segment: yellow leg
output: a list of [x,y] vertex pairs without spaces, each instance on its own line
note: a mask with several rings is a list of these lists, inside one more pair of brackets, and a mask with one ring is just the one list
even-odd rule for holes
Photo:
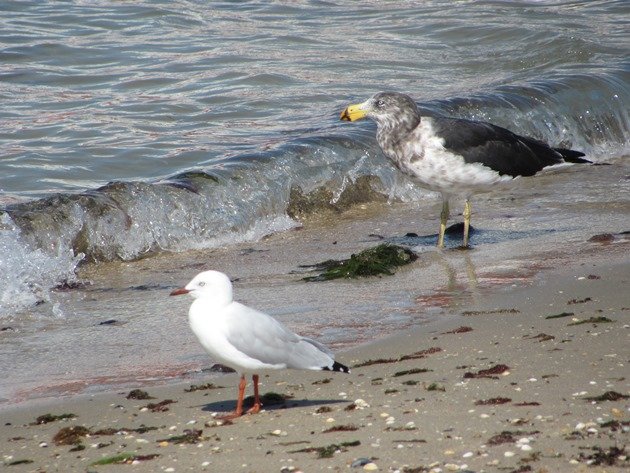
[[437,246],[440,248],[444,248],[444,238],[446,227],[447,222],[449,215],[449,202],[447,197],[443,197],[443,203],[442,210],[440,216],[440,229]]
[[471,207],[469,199],[466,199],[465,204],[463,215],[464,217],[464,227],[463,246],[466,247],[468,246],[469,234],[470,221],[471,215]]

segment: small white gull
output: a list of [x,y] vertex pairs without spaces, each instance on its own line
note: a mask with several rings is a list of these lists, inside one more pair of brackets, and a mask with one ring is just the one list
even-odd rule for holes
[[189,310],[189,321],[192,331],[209,354],[217,361],[236,370],[241,376],[236,410],[222,419],[230,419],[241,416],[243,412],[243,402],[246,385],[245,374],[252,374],[255,400],[254,405],[247,413],[258,413],[261,407],[258,388],[259,373],[272,370],[289,369],[324,370],[349,373],[349,368],[335,361],[333,353],[326,347],[317,341],[297,335],[270,316],[233,300],[232,283],[226,275],[217,271],[206,271],[197,275],[183,288],[174,290],[170,295],[190,294],[195,299]]

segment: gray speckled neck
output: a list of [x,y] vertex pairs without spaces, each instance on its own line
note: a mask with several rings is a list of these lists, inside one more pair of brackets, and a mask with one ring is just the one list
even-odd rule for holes
[[377,142],[386,156],[398,164],[399,159],[403,157],[404,153],[404,143],[407,139],[408,135],[420,124],[421,118],[415,107],[413,110],[405,109],[398,110],[396,114],[382,114],[375,120],[377,124]]

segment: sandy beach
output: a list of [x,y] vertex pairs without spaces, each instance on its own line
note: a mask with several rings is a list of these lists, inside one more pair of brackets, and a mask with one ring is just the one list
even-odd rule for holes
[[[596,473],[630,471],[630,107],[627,1],[369,2],[160,2],[57,2],[47,0],[1,2],[2,107],[0,116],[0,473],[194,472],[245,473],[379,472],[398,473]],[[206,269],[220,271],[232,279],[236,301],[269,314],[293,331],[328,346],[352,373],[285,371],[262,375],[263,412],[223,423],[219,418],[236,407],[238,374],[219,371],[192,331],[187,317],[192,298],[168,296]],[[343,260],[382,245],[395,245],[410,263],[378,276],[327,280],[318,273],[330,260]],[[386,141],[409,155],[390,154],[372,118],[391,108],[367,99],[382,91],[397,91],[410,96],[392,117],[404,119]],[[443,248],[436,247],[446,209],[439,194],[428,187],[450,194],[448,225],[460,225],[472,215],[469,249],[457,231],[447,232]],[[350,104],[377,104],[365,121],[349,123],[344,118],[360,118]],[[540,143],[547,143],[568,160],[563,163]],[[411,142],[401,132],[418,123]],[[421,181],[406,171],[420,169]],[[413,101],[424,118],[413,115]]]
[[[161,386],[137,385],[150,399],[133,399],[128,390],[27,403],[3,410],[0,432],[0,455],[6,472],[120,471],[151,472],[207,471],[228,472],[351,471],[430,472],[606,472],[627,471],[630,421],[629,353],[630,321],[630,267],[627,260],[627,238],[610,236],[581,249],[573,260],[566,254],[561,265],[537,256],[530,262],[529,273],[520,272],[512,280],[490,268],[475,281],[503,280],[501,284],[480,284],[475,297],[457,298],[458,290],[431,295],[431,307],[442,307],[447,315],[415,329],[337,353],[337,360],[352,367],[351,374],[285,371],[262,377],[262,393],[268,393],[263,412],[223,424],[215,416],[234,408],[237,380],[236,374],[216,375],[204,381]],[[394,276],[357,282],[406,287],[414,271],[402,269]],[[411,311],[428,307],[428,301],[418,297]],[[103,459],[119,461],[113,465],[98,465]],[[190,301],[181,301],[183,313]],[[316,286],[302,284],[305,292]],[[56,420],[46,415],[67,417]]]

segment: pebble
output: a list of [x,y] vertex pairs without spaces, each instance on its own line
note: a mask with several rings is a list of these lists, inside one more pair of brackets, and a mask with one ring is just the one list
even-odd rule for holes
[[149,443],[149,441],[145,439],[141,438],[137,438],[136,441],[138,443]]
[[515,456],[515,453],[511,451],[506,451],[505,453],[504,451],[504,455],[507,459],[508,458]]
[[461,456],[464,458],[469,458],[473,456],[474,455],[472,451],[471,453],[470,451],[465,453]]
[[386,419],[386,423],[387,425],[391,425],[395,423],[395,418],[391,416]]
[[206,461],[202,462],[201,466],[205,468],[206,467],[210,465],[210,462],[209,461]]
[[359,468],[373,462],[369,458],[361,457],[359,458],[358,458],[350,464],[350,468]]
[[326,421],[327,423],[331,423],[335,422],[335,419],[331,417],[332,418],[327,418]]
[[366,401],[360,398],[354,401],[355,408],[360,410],[362,409],[369,408],[370,406]]
[[378,470],[378,466],[375,463],[371,462],[369,463],[368,463],[363,466],[363,470],[368,471],[376,471]]
[[531,451],[533,449],[530,445],[526,444],[522,444],[520,447],[521,450],[524,451]]
[[164,472],[169,473],[173,472],[176,470],[172,467],[167,467],[169,468],[164,469]]
[[459,465],[451,463],[448,463],[444,465],[445,469],[449,471],[459,471],[460,469]]
[[283,466],[280,471],[280,473],[303,473],[300,469],[294,466]]
[[40,442],[39,447],[45,448],[49,446],[48,445],[46,442]]
[[276,436],[286,436],[289,434],[285,431],[283,431],[279,429],[277,429],[273,431],[269,434]]

